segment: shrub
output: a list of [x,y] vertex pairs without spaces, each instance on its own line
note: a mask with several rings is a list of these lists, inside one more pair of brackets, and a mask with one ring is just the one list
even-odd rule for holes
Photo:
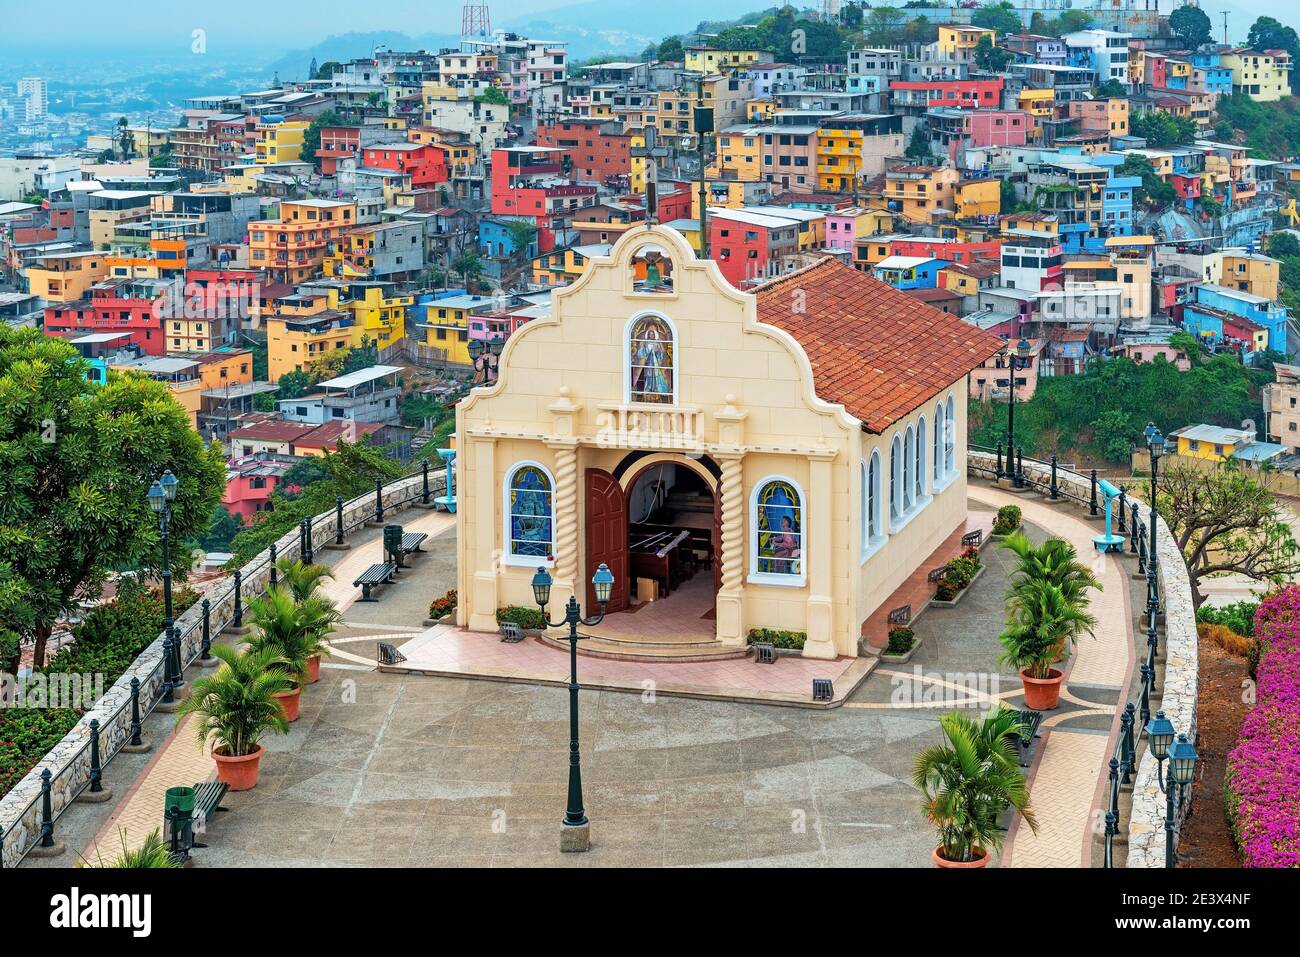
[[1198,637],[1201,641],[1214,644],[1230,654],[1240,657],[1250,659],[1253,647],[1257,644],[1253,639],[1247,638],[1222,625],[1205,623],[1198,623],[1197,627]]
[[433,619],[441,618],[454,612],[457,606],[457,589],[450,589],[445,595],[432,601],[429,607],[429,617]]
[[886,653],[893,655],[902,655],[910,651],[916,642],[915,633],[910,627],[894,627],[889,632]]
[[1238,742],[1228,756],[1225,777],[1225,806],[1246,867],[1300,867],[1300,587],[1291,586],[1262,601],[1255,617],[1255,637],[1261,649],[1257,672],[1256,705],[1245,716]]
[[518,625],[522,628],[532,630],[540,630],[545,628],[545,623],[540,609],[534,607],[518,606],[508,606],[497,609],[496,618],[499,623],[511,622]]
[[936,586],[935,599],[939,601],[953,601],[956,597],[959,589],[945,578],[939,581]]
[[1196,612],[1196,622],[1225,626],[1240,636],[1253,637],[1255,615],[1260,605],[1259,601],[1240,601],[1229,605],[1218,606],[1202,605]]
[[967,587],[980,569],[981,564],[977,554],[971,555],[968,550],[960,556],[949,561],[945,566],[946,572],[945,581],[953,586],[954,590],[958,591]]
[[1012,533],[1020,527],[1022,519],[1021,509],[1015,505],[1004,505],[998,509],[992,527],[992,535],[1006,535]]
[[747,644],[752,645],[758,643],[771,644],[776,648],[802,650],[806,640],[806,633],[799,631],[758,628],[753,628],[747,633]]

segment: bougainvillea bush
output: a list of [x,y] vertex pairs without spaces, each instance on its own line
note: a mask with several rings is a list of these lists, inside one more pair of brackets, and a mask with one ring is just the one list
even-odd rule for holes
[[1260,644],[1261,656],[1257,671],[1256,704],[1246,715],[1237,745],[1229,754],[1225,784],[1225,808],[1247,867],[1300,867],[1300,587],[1291,586],[1266,599],[1256,613],[1254,633]]

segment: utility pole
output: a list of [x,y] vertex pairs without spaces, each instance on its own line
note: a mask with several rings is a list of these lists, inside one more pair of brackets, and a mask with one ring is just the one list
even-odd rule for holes
[[714,129],[714,110],[704,106],[704,89],[705,75],[701,74],[697,82],[697,90],[696,107],[694,113],[694,128],[696,133],[699,165],[699,187],[698,191],[701,259],[709,259],[709,242],[707,218],[707,191],[705,171],[707,148],[706,144],[707,136]]
[[1228,11],[1224,10],[1222,14],[1223,18],[1224,38],[1223,42],[1225,46],[1229,45],[1228,34]]

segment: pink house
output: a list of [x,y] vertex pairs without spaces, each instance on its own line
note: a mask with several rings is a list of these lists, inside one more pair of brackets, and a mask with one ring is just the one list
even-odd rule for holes
[[826,249],[838,249],[853,250],[856,236],[857,223],[865,211],[857,207],[851,207],[826,213]]
[[1180,371],[1189,371],[1190,363],[1185,353],[1171,346],[1167,343],[1155,342],[1130,342],[1123,345],[1123,354],[1136,363],[1149,363],[1157,356],[1162,356]]
[[262,452],[233,459],[228,464],[227,486],[220,501],[227,512],[247,523],[258,513],[266,509],[271,494],[294,463],[293,459],[277,457]]
[[1027,112],[1016,110],[976,110],[968,113],[969,123],[969,146],[974,147],[999,146],[1023,146],[1027,141],[1027,134],[1032,125],[1031,117]]

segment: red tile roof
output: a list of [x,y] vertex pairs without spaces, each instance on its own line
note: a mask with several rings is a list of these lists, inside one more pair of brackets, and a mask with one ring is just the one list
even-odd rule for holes
[[[878,434],[980,365],[1005,345],[998,337],[924,303],[833,258],[827,258],[756,288],[758,320],[788,332],[802,345],[811,362],[816,393],[826,401],[840,404],[862,421],[865,430]],[[795,311],[792,301],[796,289],[804,295],[803,309]]]
[[382,423],[366,422],[354,422],[334,420],[316,427],[295,442],[295,447],[333,450],[337,448],[338,440],[342,437],[353,444],[363,437],[380,431],[383,427]]

